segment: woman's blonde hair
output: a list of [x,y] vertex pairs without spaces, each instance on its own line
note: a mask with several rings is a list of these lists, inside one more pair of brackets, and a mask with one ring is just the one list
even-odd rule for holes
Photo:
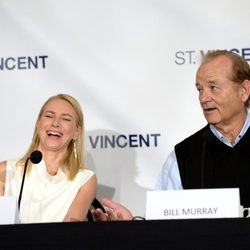
[[[61,168],[63,172],[67,175],[69,180],[73,180],[79,170],[84,168],[84,161],[83,157],[84,147],[84,122],[83,113],[81,107],[79,103],[76,99],[69,95],[65,94],[59,94],[50,97],[42,106],[37,119],[36,125],[41,118],[45,108],[48,103],[53,100],[58,99],[64,100],[68,102],[73,108],[76,114],[76,124],[79,131],[79,138],[71,141],[68,146],[66,155],[61,164]],[[24,166],[26,159],[30,157],[31,153],[35,150],[37,150],[39,145],[40,141],[37,130],[37,125],[35,128],[31,144],[28,149],[24,156],[17,162],[23,166]],[[27,172],[31,171],[31,164],[29,161]],[[77,157],[75,157],[74,148],[74,143],[75,145]]]

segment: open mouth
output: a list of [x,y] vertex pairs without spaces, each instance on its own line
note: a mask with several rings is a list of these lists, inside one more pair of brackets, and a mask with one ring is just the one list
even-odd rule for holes
[[51,137],[61,137],[63,134],[59,132],[55,131],[47,131],[47,135]]
[[215,108],[205,108],[205,111],[211,111],[217,109]]
[[215,108],[205,108],[203,109],[205,113],[211,113],[217,109]]

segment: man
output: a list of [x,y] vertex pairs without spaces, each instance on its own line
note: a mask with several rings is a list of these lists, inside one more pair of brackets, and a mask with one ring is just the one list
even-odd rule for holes
[[[250,116],[247,109],[250,105],[250,69],[249,65],[243,58],[238,55],[228,51],[218,50],[207,54],[204,58],[196,74],[196,87],[199,93],[199,100],[204,115],[208,123],[208,125],[175,146],[174,150],[167,159],[157,180],[156,186],[156,190],[209,188],[219,188],[240,187],[240,192],[241,202],[243,206],[250,207]],[[126,208],[109,200],[105,199],[102,202],[111,209],[105,216],[97,211],[93,213],[97,220],[131,219],[132,215]]]

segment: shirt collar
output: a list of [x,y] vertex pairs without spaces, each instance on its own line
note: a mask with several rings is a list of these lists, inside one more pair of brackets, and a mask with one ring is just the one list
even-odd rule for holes
[[247,116],[245,122],[240,132],[236,138],[236,139],[233,145],[231,144],[229,140],[225,137],[211,124],[209,125],[212,132],[220,141],[227,145],[231,147],[235,146],[241,139],[244,135],[248,129],[250,125],[250,114],[248,111]]

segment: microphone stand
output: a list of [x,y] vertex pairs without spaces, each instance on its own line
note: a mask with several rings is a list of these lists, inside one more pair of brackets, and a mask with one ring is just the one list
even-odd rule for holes
[[19,196],[18,201],[18,209],[20,212],[20,206],[22,195],[23,189],[26,173],[28,162],[30,159],[33,164],[38,164],[42,159],[42,153],[40,151],[36,150],[31,153],[30,157],[27,158],[24,166],[24,170],[22,180]]
[[212,143],[213,140],[211,136],[211,131],[209,130],[205,130],[202,135],[203,142],[201,156],[201,188],[203,189],[205,186],[205,173],[206,163],[205,159],[206,161],[205,155],[206,157],[206,148],[208,143]]
[[206,142],[206,138],[203,143],[202,151],[202,155],[201,162],[202,160],[201,165],[201,187],[203,190],[204,186],[205,168],[205,156]]
[[30,158],[31,157],[28,157],[25,163],[23,175],[21,186],[21,187],[18,200],[18,209],[20,212],[20,206],[22,194],[23,190],[24,182],[26,174],[27,167],[28,161]]

